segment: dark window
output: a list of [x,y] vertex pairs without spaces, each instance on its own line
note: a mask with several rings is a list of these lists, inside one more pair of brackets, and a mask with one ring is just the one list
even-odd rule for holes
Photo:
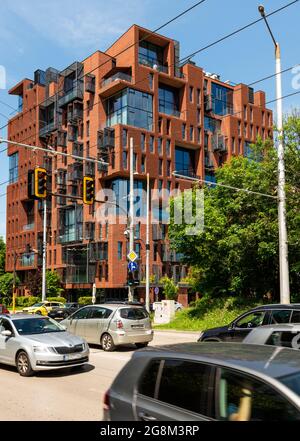
[[289,323],[290,321],[292,310],[275,310],[271,311],[271,319],[270,323],[273,324]]
[[238,321],[236,323],[236,327],[239,328],[254,328],[263,324],[265,313],[264,311],[257,311],[259,312],[254,312],[250,313],[243,317]]
[[10,323],[7,319],[0,319],[0,332],[5,331],[11,331],[13,335],[14,332],[12,327]]
[[299,349],[300,345],[300,333],[295,331],[294,332],[290,331],[274,331],[270,336],[266,342],[265,344],[273,346],[278,346]]
[[195,154],[193,150],[186,149],[179,147],[175,146],[175,168],[177,173],[187,176],[193,176],[195,172]]
[[72,317],[72,319],[86,319],[89,314],[91,310],[91,308],[84,308],[75,313]]
[[123,308],[121,309],[120,310],[120,317],[124,319],[131,320],[140,320],[145,319],[149,316],[148,315],[147,311],[143,308]]
[[206,365],[200,363],[180,360],[165,360],[159,388],[158,400],[184,409],[193,412],[204,415],[207,415],[208,409],[207,397],[210,368]]
[[159,87],[159,112],[171,115],[179,116],[179,101],[178,90],[176,89],[171,88],[171,87],[160,84]]
[[151,67],[156,64],[161,65],[163,64],[163,48],[146,41],[141,41],[139,44],[139,63],[150,66]]
[[300,310],[294,310],[292,314],[291,323],[300,323]]
[[109,317],[111,315],[112,311],[108,309],[100,307],[94,307],[96,308],[91,308],[91,312],[89,316],[90,319],[105,319]]
[[300,420],[300,412],[293,406],[282,396],[278,392],[268,385],[260,381],[244,375],[235,372],[228,369],[221,369],[218,394],[218,408],[221,420],[234,421],[281,421]]
[[162,361],[158,360],[153,360],[148,366],[145,371],[140,380],[138,388],[138,392],[143,395],[153,398],[154,398],[155,393],[155,389],[159,367]]
[[213,112],[216,114],[220,115],[224,115],[233,113],[233,90],[215,83],[212,83],[211,87],[213,88],[211,90],[213,102]]

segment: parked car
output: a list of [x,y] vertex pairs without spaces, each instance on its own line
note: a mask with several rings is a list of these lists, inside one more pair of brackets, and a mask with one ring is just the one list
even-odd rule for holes
[[153,332],[151,326],[151,321],[147,312],[143,307],[123,304],[103,304],[83,307],[60,323],[70,332],[86,339],[88,343],[95,344],[100,344],[105,351],[113,351],[117,346],[125,344],[134,344],[139,348],[147,346],[149,342],[153,340]]
[[70,315],[72,314],[80,308],[79,304],[75,302],[71,303],[67,303],[62,306],[64,307],[61,307],[55,308],[48,313],[48,316],[53,319],[58,320],[62,320],[66,318]]
[[50,318],[37,315],[17,314],[9,316],[0,315],[0,363],[16,366],[18,371],[21,376],[30,376],[36,371],[55,369],[59,369],[68,367],[80,366],[88,362],[89,358],[89,348],[85,340],[79,337],[70,334],[59,324]]
[[32,314],[37,314],[45,316],[47,316],[49,312],[57,308],[63,308],[64,304],[60,302],[55,302],[43,301],[45,302],[40,302],[36,303],[30,307],[27,307],[23,308],[22,312]]
[[275,346],[284,347],[295,349],[300,349],[300,324],[282,324],[278,325],[274,325],[262,326],[258,328],[252,330],[243,341],[243,343],[252,344],[258,344]]
[[9,310],[4,306],[6,305],[0,304],[0,314],[9,314]]
[[291,323],[300,323],[300,304],[290,304],[288,305],[276,304],[266,305],[257,307],[241,315],[231,323],[225,326],[209,329],[201,332],[198,341],[225,341],[229,342],[236,341],[242,341],[250,332],[253,329],[260,326],[272,324]]
[[224,421],[273,421],[300,420],[300,353],[294,350],[282,348],[280,352],[272,346],[247,345],[240,343],[186,343],[160,347],[151,347],[137,351],[117,376],[104,398],[104,421],[132,420],[147,421],[197,421],[201,420]]

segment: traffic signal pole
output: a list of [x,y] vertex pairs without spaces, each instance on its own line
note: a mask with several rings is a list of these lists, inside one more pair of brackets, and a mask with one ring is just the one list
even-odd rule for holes
[[46,301],[46,266],[47,246],[47,204],[46,199],[44,199],[43,204],[43,247],[42,268],[42,301]]
[[[133,143],[133,139],[131,136],[130,141],[130,191],[129,195],[130,207],[129,218],[130,216],[129,237],[129,252],[134,251],[134,163],[133,165],[134,160]],[[130,302],[134,300],[134,287],[130,285],[128,287],[128,301],[131,301]]]

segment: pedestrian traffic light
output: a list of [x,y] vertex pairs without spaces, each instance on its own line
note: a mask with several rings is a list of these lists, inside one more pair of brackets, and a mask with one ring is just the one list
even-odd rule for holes
[[95,195],[95,182],[94,178],[86,176],[84,176],[83,181],[83,200],[84,204],[91,205],[94,203]]
[[128,271],[127,280],[128,287],[129,286],[139,285],[140,284],[139,277],[139,271]]
[[38,199],[45,199],[47,196],[47,172],[45,168],[37,167],[34,170],[34,197]]

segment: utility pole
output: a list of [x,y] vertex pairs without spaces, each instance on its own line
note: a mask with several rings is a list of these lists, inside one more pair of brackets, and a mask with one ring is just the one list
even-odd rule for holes
[[289,266],[288,259],[288,239],[287,234],[286,211],[285,175],[284,149],[283,134],[283,122],[282,99],[281,57],[280,45],[276,41],[266,17],[264,5],[260,5],[258,9],[265,22],[274,44],[275,48],[276,70],[276,88],[277,110],[277,118],[278,148],[277,146],[278,154],[278,213],[279,235],[279,255],[280,277],[280,302],[283,304],[290,304]]
[[150,311],[150,239],[149,235],[150,223],[150,177],[148,172],[147,175],[147,193],[146,198],[147,196],[146,211],[146,308],[149,313]]
[[43,248],[42,269],[42,302],[46,301],[46,271],[47,243],[47,203],[46,199],[44,199],[43,204]]
[[15,250],[14,249],[13,259],[14,259],[13,276],[13,314],[15,314],[15,309],[16,291],[16,272],[17,254]]
[[[130,222],[129,229],[129,253],[134,250],[134,152],[133,139],[131,136],[130,141],[130,185],[129,200],[130,204],[129,213]],[[128,301],[131,301],[130,302],[134,300],[134,287],[129,285],[128,288]]]

